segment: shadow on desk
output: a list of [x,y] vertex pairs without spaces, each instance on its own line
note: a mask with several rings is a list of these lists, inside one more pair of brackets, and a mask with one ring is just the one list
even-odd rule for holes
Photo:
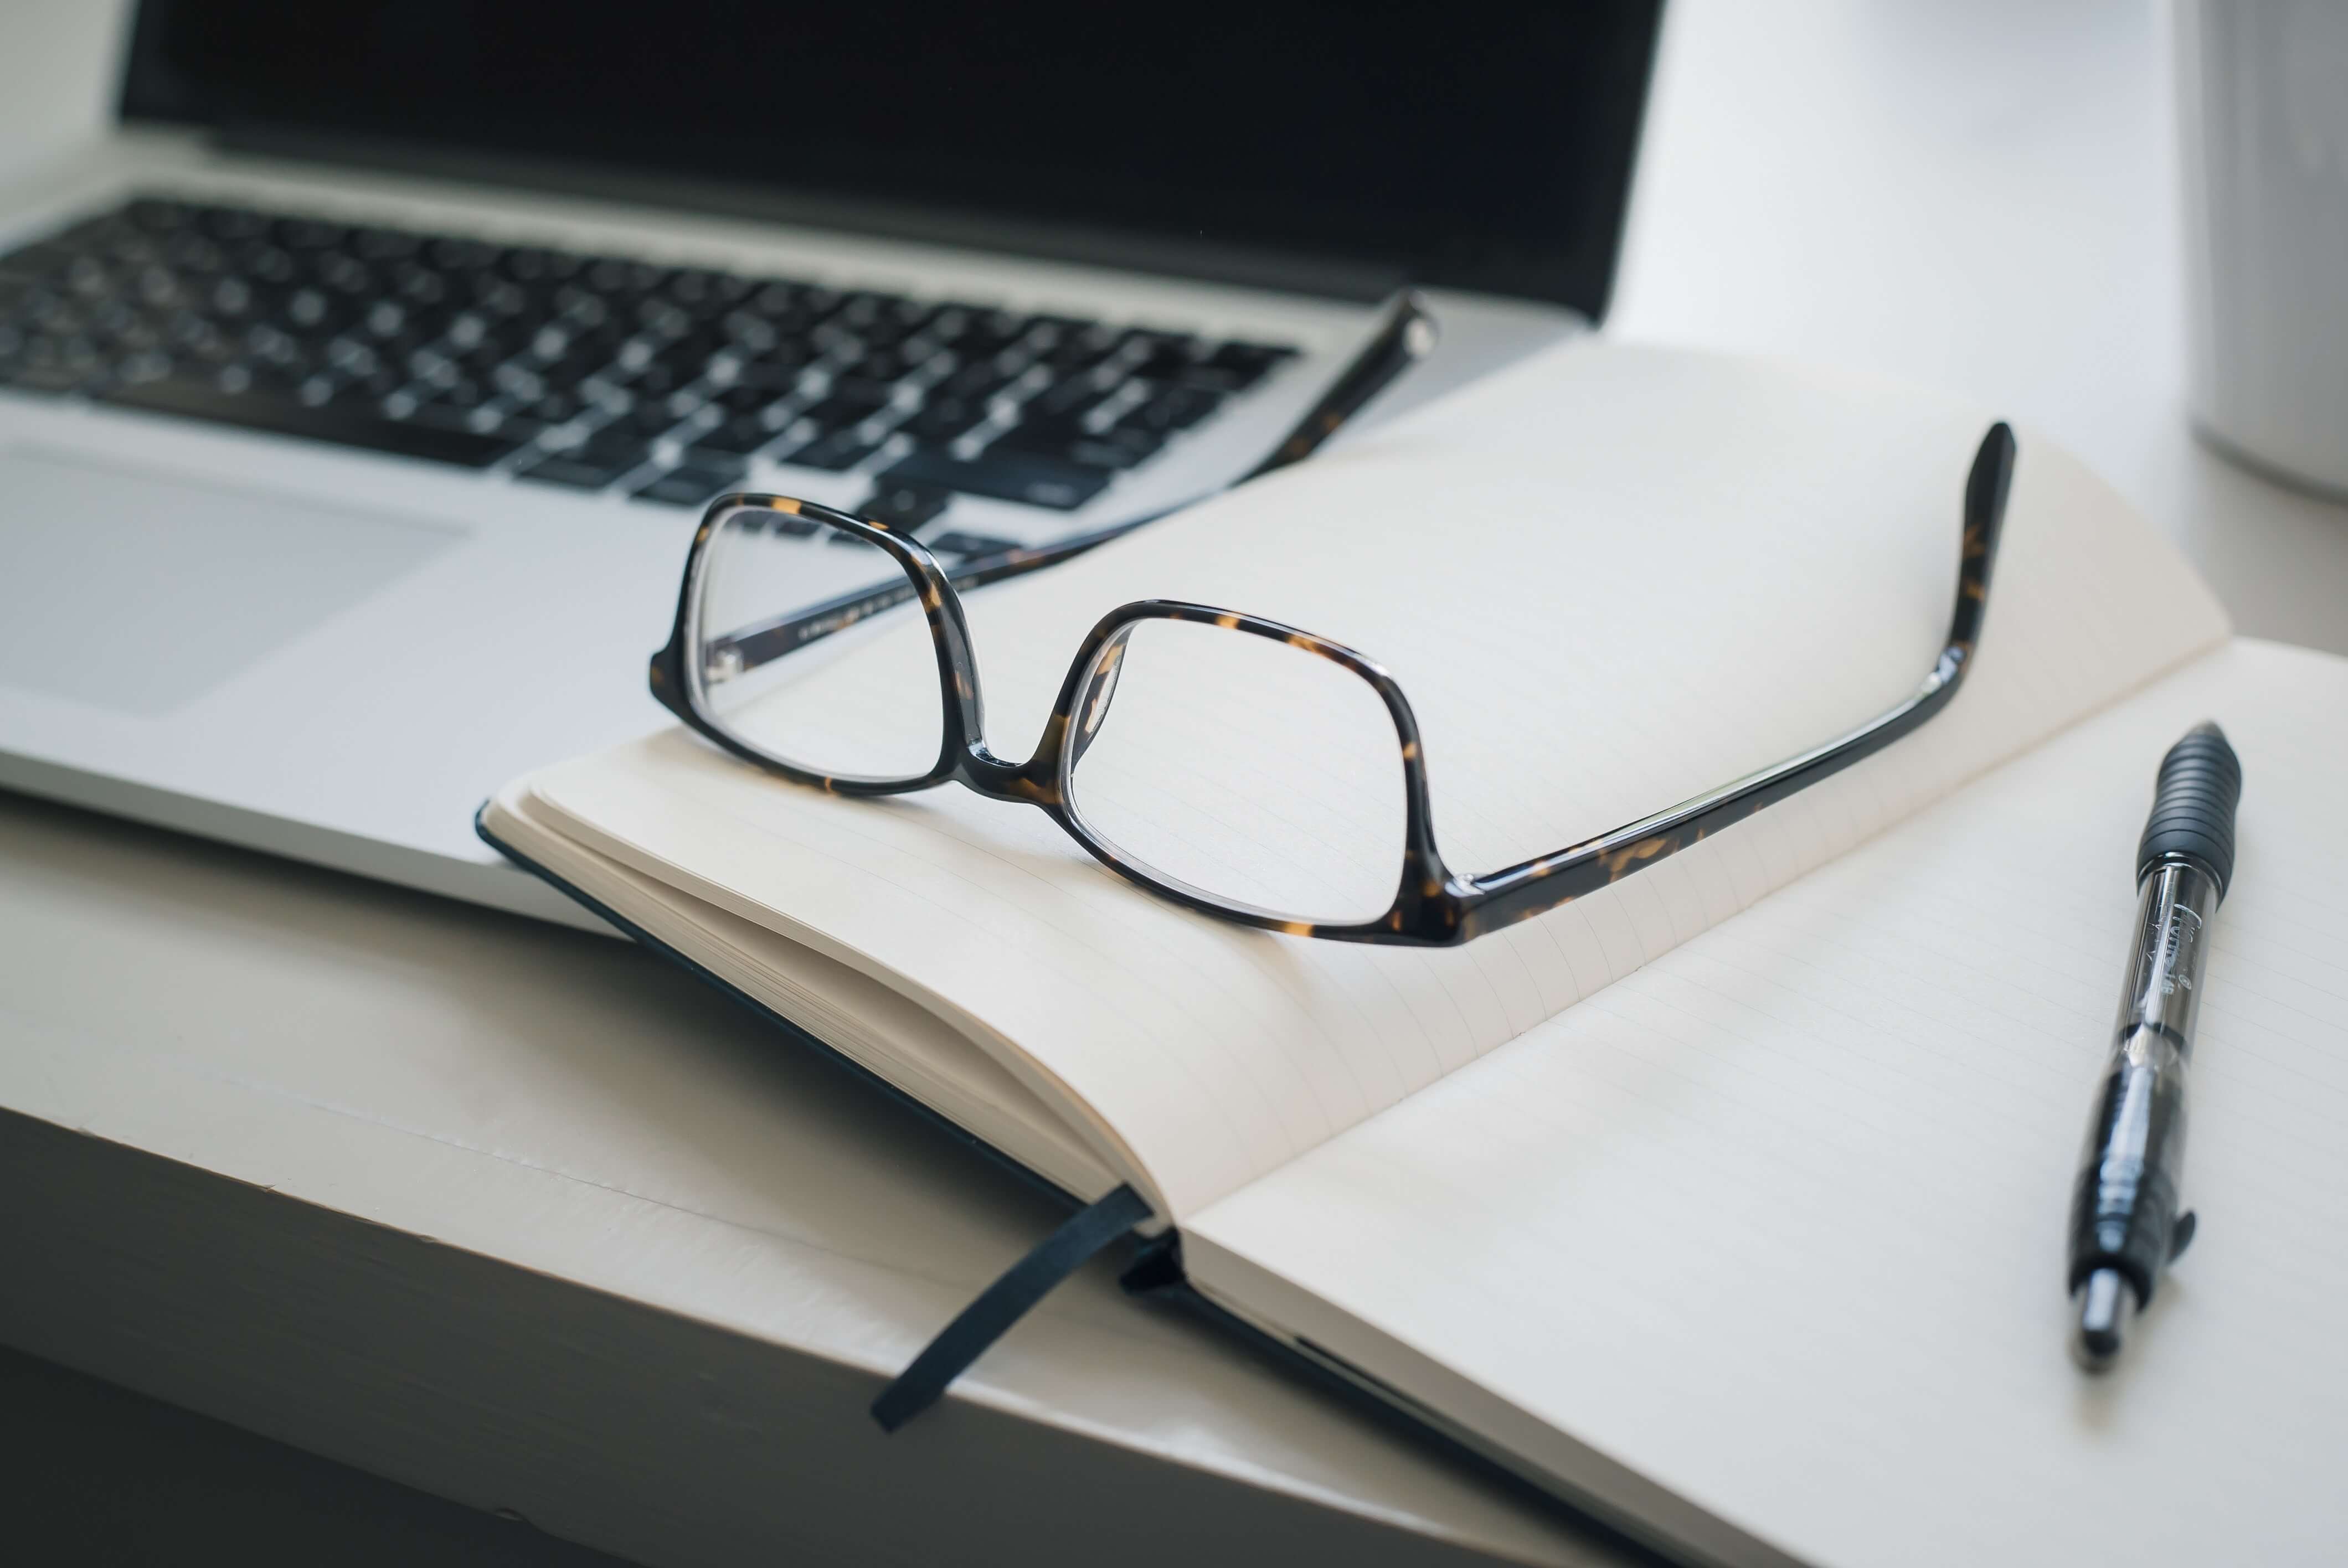
[[261,1567],[332,1563],[355,1568],[431,1563],[451,1568],[625,1568],[625,1561],[545,1535],[523,1522],[478,1512],[12,1350],[0,1352],[0,1552],[16,1562],[87,1564],[233,1563]]

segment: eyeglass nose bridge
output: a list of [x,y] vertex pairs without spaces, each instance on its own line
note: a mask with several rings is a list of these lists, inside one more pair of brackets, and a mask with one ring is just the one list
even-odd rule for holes
[[1064,793],[1057,770],[1045,752],[1024,764],[1013,763],[994,754],[981,738],[964,743],[951,777],[991,799],[1039,805],[1058,814],[1064,807]]
[[1116,631],[1093,660],[1071,716],[1071,733],[1068,740],[1070,766],[1076,764],[1099,735],[1107,721],[1135,625],[1128,624]]
[[[955,774],[959,781],[993,798],[1034,803],[1064,812],[1066,802],[1066,780],[1106,722],[1136,621],[1117,624],[1114,613],[1080,651],[1036,751],[1025,764],[1015,764],[995,754],[974,726],[965,729]],[[968,693],[974,713],[977,693]]]

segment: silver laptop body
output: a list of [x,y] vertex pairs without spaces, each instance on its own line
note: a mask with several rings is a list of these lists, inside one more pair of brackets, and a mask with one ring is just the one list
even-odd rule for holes
[[[308,92],[270,97],[272,77],[315,81],[318,58],[255,59],[252,41],[288,8],[254,0],[148,0],[125,39],[125,111],[112,132],[0,188],[0,785],[552,920],[585,918],[473,838],[472,810],[511,776],[659,727],[644,661],[664,634],[697,502],[722,488],[769,489],[908,519],[940,553],[1048,542],[1213,491],[1255,463],[1361,348],[1392,286],[1417,285],[1441,324],[1441,347],[1373,411],[1386,416],[1587,324],[1604,303],[1655,23],[1651,5],[1591,22],[1604,50],[1549,26],[1534,41],[1607,85],[1606,123],[1566,101],[1524,113],[1576,144],[1577,245],[1599,257],[1563,285],[1554,258],[1437,265],[1271,229],[1259,197],[1232,198],[1238,241],[1136,229],[1130,192],[1105,217],[987,201],[1022,183],[1001,158],[984,198],[935,204],[839,192],[865,165],[811,192],[791,179],[702,178],[680,146],[665,166],[530,144],[506,121],[407,138]],[[369,34],[309,46],[395,113]],[[799,81],[778,72],[773,113],[812,112],[861,55]],[[1072,135],[1120,97],[1105,86],[1069,107]],[[428,62],[463,41],[406,37],[382,46]],[[488,9],[558,26],[561,8],[509,0]],[[1171,66],[1125,88],[1138,102],[1179,87]],[[1493,160],[1525,155],[1466,125],[1457,134]],[[1305,85],[1365,118],[1375,97]],[[1086,48],[1148,51],[1144,26]],[[922,128],[947,159],[956,144],[944,116]],[[955,80],[953,57],[911,74]]]

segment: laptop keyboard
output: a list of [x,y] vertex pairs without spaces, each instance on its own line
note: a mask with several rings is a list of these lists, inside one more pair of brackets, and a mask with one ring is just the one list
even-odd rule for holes
[[754,455],[817,469],[874,473],[865,512],[913,527],[936,519],[955,495],[977,495],[1062,511],[1078,507],[1295,354],[1292,346],[1233,341],[697,268],[143,196],[0,258],[0,384],[472,467],[503,466],[522,480],[693,507],[739,482]]

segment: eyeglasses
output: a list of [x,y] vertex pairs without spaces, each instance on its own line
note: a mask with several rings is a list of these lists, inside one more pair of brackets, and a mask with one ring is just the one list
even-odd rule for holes
[[[998,757],[986,745],[977,666],[959,589],[1046,564],[1127,529],[1105,530],[1055,551],[1013,552],[949,571],[916,538],[832,508],[780,496],[733,494],[712,502],[694,538],[672,638],[651,661],[653,693],[692,728],[734,754],[785,779],[846,795],[888,795],[957,782],[990,798],[1037,806],[1109,869],[1158,895],[1209,916],[1292,935],[1386,944],[1454,946],[1553,908],[1642,870],[1882,749],[1941,712],[1958,690],[1977,645],[2016,448],[2010,429],[1999,423],[1982,440],[1964,488],[1958,592],[1943,648],[1915,692],[1867,724],[1770,767],[1581,843],[1479,876],[1453,874],[1436,845],[1419,731],[1403,690],[1383,667],[1351,648],[1275,620],[1210,606],[1153,599],[1122,605],[1098,620],[1076,651],[1035,753],[1023,764]],[[811,570],[846,589],[787,615],[776,606],[808,602]],[[808,661],[830,663],[822,680],[798,678]]]

